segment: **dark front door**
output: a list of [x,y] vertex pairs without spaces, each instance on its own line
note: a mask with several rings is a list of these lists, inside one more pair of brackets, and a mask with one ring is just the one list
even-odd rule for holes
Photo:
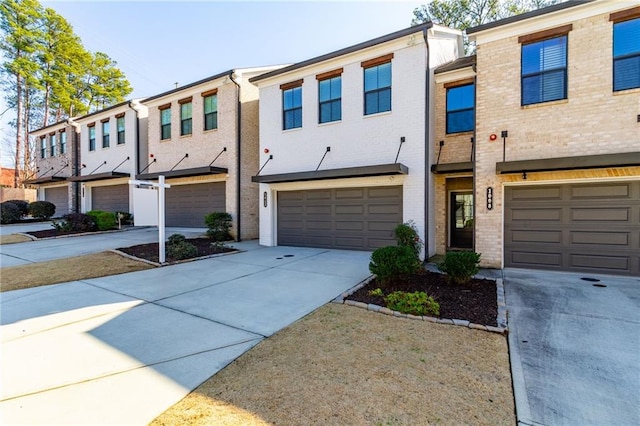
[[456,248],[471,249],[473,246],[473,237],[474,205],[472,192],[452,192],[450,204],[450,248]]

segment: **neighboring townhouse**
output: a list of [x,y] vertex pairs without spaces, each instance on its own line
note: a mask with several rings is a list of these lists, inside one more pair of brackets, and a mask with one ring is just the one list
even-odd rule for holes
[[[475,169],[473,223],[475,227],[474,249],[482,255],[482,267],[515,267],[639,275],[640,266],[640,7],[633,1],[593,1],[589,2],[567,2],[469,29],[467,33],[477,46],[475,92],[475,134],[463,133],[458,142],[449,142],[453,135],[439,136],[444,142],[442,157],[453,143],[465,144],[465,139],[475,135]],[[468,166],[443,186],[455,194],[458,175],[468,179]],[[472,77],[472,69],[463,67],[460,76],[460,82]],[[464,160],[464,147],[457,149],[461,157],[450,161]],[[440,240],[439,250],[444,250],[444,240]],[[464,190],[470,189],[467,179]]]
[[77,149],[78,133],[78,126],[71,120],[66,120],[29,132],[36,141],[36,173],[32,176],[27,178],[24,183],[37,186],[37,199],[52,202],[56,207],[55,217],[59,217],[72,211],[76,211],[79,205],[79,189],[77,184],[69,181],[70,177],[76,174],[79,167],[79,157]]
[[434,136],[433,91],[433,69],[458,57],[462,50],[462,32],[426,23],[412,27],[270,72],[249,80],[260,88],[260,170],[252,179],[260,184],[260,244],[268,246],[284,245],[366,250],[394,244],[393,229],[400,223],[413,221],[421,238],[428,243],[427,253],[433,252],[434,240],[432,176],[428,169],[433,153],[431,140]]
[[165,195],[165,218],[167,226],[205,227],[204,216],[212,212],[229,212],[233,221],[232,235],[237,239],[252,239],[258,236],[258,185],[251,182],[251,177],[258,169],[258,89],[248,82],[249,78],[271,70],[277,67],[254,68],[233,69],[146,99],[142,102],[149,110],[148,131],[148,152],[145,164],[136,177],[141,180],[156,180],[162,174],[170,186]]
[[68,178],[68,180],[79,184],[80,200],[78,211],[85,213],[92,210],[133,213],[132,186],[127,183],[140,169],[141,158],[146,160],[147,108],[136,100],[131,100],[79,117],[74,120],[80,127],[80,166],[77,174]]

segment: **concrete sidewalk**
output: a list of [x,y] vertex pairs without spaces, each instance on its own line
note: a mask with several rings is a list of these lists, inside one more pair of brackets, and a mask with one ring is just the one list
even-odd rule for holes
[[[17,244],[0,245],[0,267],[6,267],[17,266],[21,265],[89,254],[117,248],[158,241],[158,229],[154,227],[146,227],[142,228],[129,228],[122,231],[63,237],[52,239],[47,239]],[[178,228],[168,227],[165,232],[167,237],[175,233],[183,234],[188,238],[201,236],[206,233],[206,228]]]
[[[508,313],[510,357],[518,423],[525,425],[640,425],[640,277],[631,277],[506,269],[503,271]],[[588,281],[581,278],[595,279],[600,281]]]
[[320,307],[367,277],[370,253],[287,247],[263,248],[252,242],[236,244],[247,252],[205,260],[115,276],[4,293],[0,293],[2,345],[0,407],[0,424],[146,424],[240,355],[267,337]]

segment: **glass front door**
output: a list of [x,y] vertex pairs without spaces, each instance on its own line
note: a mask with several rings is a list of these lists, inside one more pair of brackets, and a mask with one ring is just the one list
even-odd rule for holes
[[460,248],[469,249],[473,248],[473,239],[474,209],[473,196],[472,192],[451,192],[450,213],[450,248]]

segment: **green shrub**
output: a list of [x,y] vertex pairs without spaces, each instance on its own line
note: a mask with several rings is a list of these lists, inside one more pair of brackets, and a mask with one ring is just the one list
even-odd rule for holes
[[394,291],[384,298],[388,308],[405,314],[420,315],[428,315],[439,316],[440,312],[440,304],[424,292],[415,292],[411,293],[399,291]]
[[86,214],[80,213],[70,213],[62,216],[62,221],[54,221],[53,226],[59,231],[64,231],[68,232],[72,231],[77,232],[92,232],[97,230],[96,222],[94,218]]
[[388,246],[377,249],[372,253],[369,265],[369,270],[376,275],[381,284],[385,284],[391,280],[397,279],[415,272],[420,268],[420,262],[415,258],[413,250],[406,246]]
[[0,203],[0,224],[9,224],[17,222],[21,218],[21,214],[20,209],[17,205],[10,201]]
[[232,218],[230,214],[225,212],[213,212],[205,216],[205,223],[208,229],[207,232],[207,236],[214,241],[227,241],[232,239],[229,231],[230,231],[232,223]]
[[9,202],[14,204],[19,208],[21,216],[24,216],[28,214],[28,208],[29,202],[24,200],[9,200],[5,202]]
[[384,295],[382,289],[378,288],[371,290],[368,291],[368,295],[374,297],[381,297]]
[[406,246],[410,248],[414,254],[415,258],[419,260],[423,244],[419,237],[418,232],[413,221],[410,221],[403,224],[400,224],[395,228],[394,233],[397,242],[399,246]]
[[172,234],[168,239],[167,241],[168,245],[174,245],[186,242],[186,238],[184,235],[180,234]]
[[46,201],[35,201],[30,203],[28,207],[28,211],[31,216],[35,218],[42,219],[48,219],[54,216],[56,208],[54,204],[50,202]]
[[479,270],[478,265],[480,261],[480,254],[472,251],[452,251],[446,253],[443,262],[437,265],[439,270],[446,274],[450,283],[457,284],[466,284]]
[[102,231],[109,230],[117,228],[117,221],[115,213],[111,212],[104,211],[98,210],[94,210],[87,212],[87,215],[93,217],[96,223],[98,231]]
[[168,257],[179,260],[197,257],[198,251],[197,247],[190,243],[186,242],[175,244],[166,246],[166,253]]

